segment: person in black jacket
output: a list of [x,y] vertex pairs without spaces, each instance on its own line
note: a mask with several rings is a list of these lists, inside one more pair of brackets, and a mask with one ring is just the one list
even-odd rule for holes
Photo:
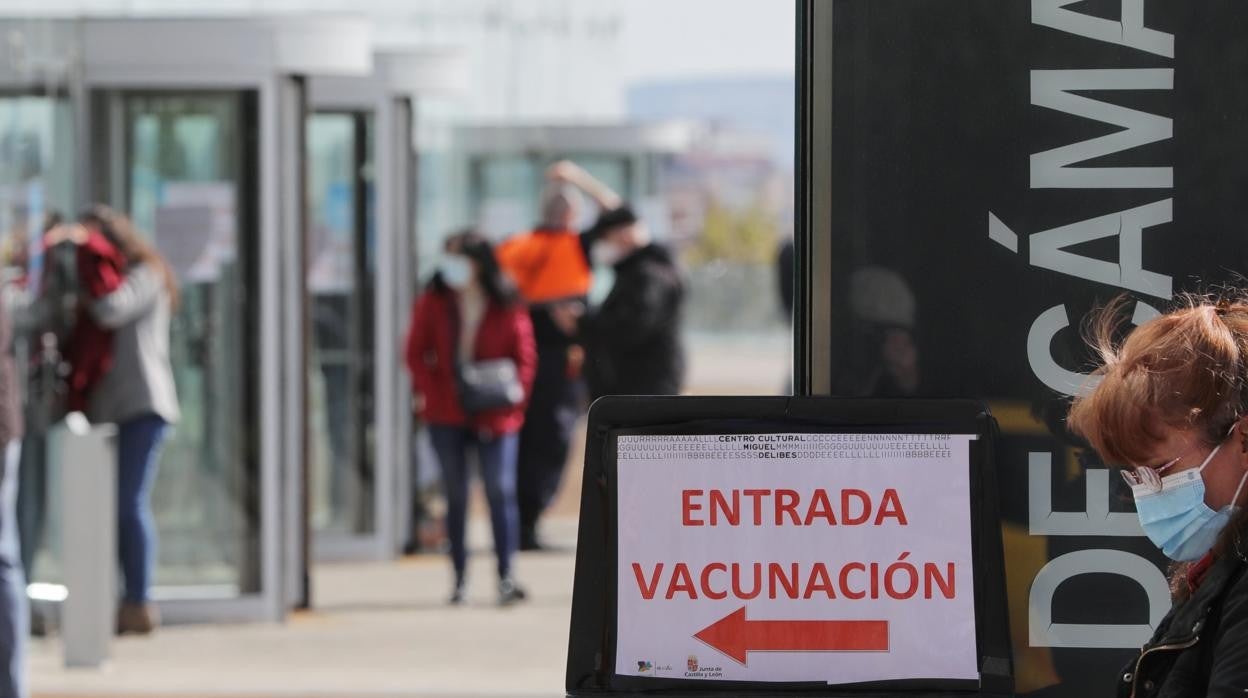
[[1117,695],[1135,698],[1227,697],[1248,695],[1248,542],[1248,486],[1248,295],[1234,300],[1191,298],[1179,309],[1138,326],[1119,344],[1115,342],[1123,303],[1112,304],[1091,324],[1093,344],[1104,364],[1095,372],[1096,386],[1073,401],[1068,423],[1074,433],[1087,439],[1106,463],[1122,467],[1122,475],[1130,485],[1144,534],[1175,563],[1169,579],[1175,603],[1140,653],[1119,673]]
[[585,374],[591,395],[594,399],[606,395],[678,395],[683,387],[686,360],[680,333],[685,289],[682,272],[671,252],[665,247],[651,241],[646,225],[625,205],[603,214],[586,237],[596,267],[613,267],[615,282],[603,303],[583,319],[581,329],[586,355]]

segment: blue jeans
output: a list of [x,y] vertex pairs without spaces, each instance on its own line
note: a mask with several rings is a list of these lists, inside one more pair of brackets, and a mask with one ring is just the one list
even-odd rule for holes
[[149,591],[156,547],[156,531],[150,505],[150,493],[159,460],[161,447],[169,426],[160,416],[146,415],[120,424],[118,428],[118,531],[119,553],[124,580],[124,600],[131,603],[146,603],[149,599]]
[[467,559],[466,533],[469,475],[467,456],[468,448],[475,445],[488,502],[500,578],[510,577],[512,559],[519,542],[519,519],[516,486],[518,435],[511,434],[485,439],[466,428],[432,425],[428,427],[432,445],[440,465],[447,504],[447,527],[457,584],[463,582]]
[[20,537],[22,568],[29,577],[32,573],[36,554],[43,544],[43,534],[46,520],[48,476],[46,457],[46,433],[37,433],[28,431],[21,444],[21,463],[19,467],[19,478],[17,507],[18,527]]
[[30,616],[26,591],[26,581],[21,562],[19,537],[17,526],[16,504],[21,448],[21,442],[16,440],[4,445],[3,474],[0,478],[0,698],[23,698],[27,695],[25,677],[25,658]]

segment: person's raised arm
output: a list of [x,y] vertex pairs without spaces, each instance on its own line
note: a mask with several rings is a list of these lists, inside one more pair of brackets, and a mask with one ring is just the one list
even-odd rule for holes
[[147,264],[138,264],[130,268],[123,283],[111,292],[95,301],[89,306],[91,314],[98,324],[108,329],[117,329],[132,322],[150,310],[158,301],[165,280],[159,269]]
[[566,182],[580,189],[592,198],[603,211],[613,210],[622,206],[623,200],[615,191],[593,176],[583,168],[568,160],[562,160],[551,165],[547,171],[548,178],[554,181]]

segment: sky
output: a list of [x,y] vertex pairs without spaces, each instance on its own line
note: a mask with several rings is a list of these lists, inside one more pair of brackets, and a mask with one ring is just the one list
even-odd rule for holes
[[795,3],[790,0],[623,0],[621,4],[625,14],[622,61],[626,80],[632,82],[655,78],[698,77],[731,75],[777,75],[794,73],[795,39]]

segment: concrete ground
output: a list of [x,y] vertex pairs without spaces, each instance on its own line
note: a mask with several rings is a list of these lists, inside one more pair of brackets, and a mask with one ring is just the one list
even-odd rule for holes
[[34,698],[111,698],[123,696],[138,698],[346,698],[420,696],[536,696],[562,696],[574,561],[575,520],[563,518],[549,522],[546,532],[556,551],[520,555],[516,572],[531,594],[529,603],[501,610],[494,603],[494,572],[487,528],[481,519],[474,520],[469,604],[451,608],[444,603],[449,589],[449,564],[443,556],[422,556],[391,563],[324,565],[316,569],[314,579],[315,611],[297,614],[284,624],[207,625],[164,628],[150,638],[121,638],[115,641],[113,659],[103,670],[69,670],[62,668],[59,642],[54,638],[35,642],[30,657]]

